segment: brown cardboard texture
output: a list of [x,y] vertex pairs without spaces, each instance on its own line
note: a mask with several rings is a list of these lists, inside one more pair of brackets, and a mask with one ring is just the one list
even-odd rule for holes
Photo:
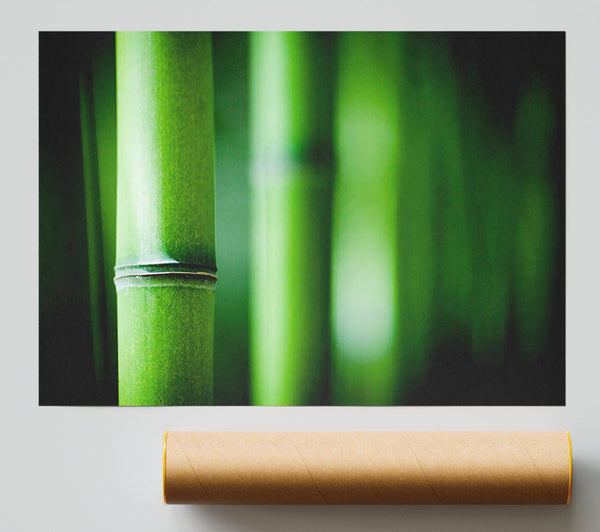
[[571,455],[570,438],[568,432],[169,432],[165,434],[163,462],[165,503],[228,504],[568,504],[571,490]]

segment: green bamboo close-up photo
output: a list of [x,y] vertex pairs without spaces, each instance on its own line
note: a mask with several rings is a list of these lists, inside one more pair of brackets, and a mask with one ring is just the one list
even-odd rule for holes
[[39,32],[39,405],[563,405],[565,400],[566,196],[565,147],[565,34],[560,32],[130,32]]

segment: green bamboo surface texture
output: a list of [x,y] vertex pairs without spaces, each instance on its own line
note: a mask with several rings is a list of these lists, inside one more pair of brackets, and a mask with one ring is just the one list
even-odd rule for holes
[[128,277],[118,281],[119,357],[119,404],[124,405],[198,405],[212,404],[213,397],[214,288],[212,282],[159,276],[150,280],[144,277]]
[[[212,68],[210,35],[198,33],[150,32],[118,32],[116,40],[117,74],[118,181],[117,188],[117,276],[119,367],[119,404],[210,404],[213,397],[213,354],[214,284],[208,277],[193,272],[215,272]],[[119,277],[120,272],[154,272],[155,275]]]
[[331,130],[327,76],[331,74],[331,65],[326,62],[329,50],[323,36],[305,33],[265,32],[250,35],[252,185],[251,190],[252,265],[251,276],[251,403],[261,405],[320,404],[326,390],[327,355],[329,350],[329,284],[330,164],[329,159]]
[[400,361],[397,355],[399,314],[397,201],[400,155],[400,35],[388,33],[351,33],[340,35],[338,88],[336,106],[336,151],[337,171],[334,191],[332,257],[332,325],[333,343],[332,380],[333,404],[376,405],[395,404],[398,391],[398,376]]

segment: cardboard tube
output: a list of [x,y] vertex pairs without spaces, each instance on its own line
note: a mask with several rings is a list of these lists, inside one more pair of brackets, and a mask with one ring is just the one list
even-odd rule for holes
[[165,503],[224,504],[568,504],[570,500],[572,462],[569,432],[166,432],[164,439],[163,464],[163,482]]

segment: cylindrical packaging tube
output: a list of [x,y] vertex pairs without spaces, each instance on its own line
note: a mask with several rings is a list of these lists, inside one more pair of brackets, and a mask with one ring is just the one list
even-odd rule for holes
[[568,504],[570,500],[572,472],[571,442],[569,432],[167,432],[164,437],[163,478],[165,503],[224,504]]

